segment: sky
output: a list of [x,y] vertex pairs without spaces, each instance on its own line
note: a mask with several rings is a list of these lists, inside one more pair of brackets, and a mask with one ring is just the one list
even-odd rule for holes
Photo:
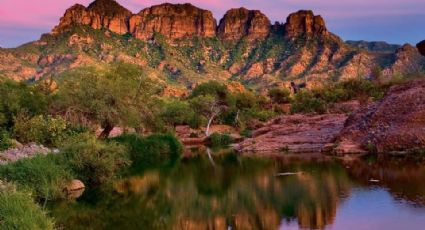
[[[323,16],[327,24],[328,29],[345,40],[355,40],[384,41],[397,44],[409,43],[414,44],[425,39],[425,0],[170,0],[166,1],[160,0],[116,0],[135,14],[146,7],[166,2],[175,3],[182,3],[189,2],[196,6],[212,11],[218,22],[226,11],[231,8],[244,7],[250,9],[259,9],[268,16],[272,22],[277,21],[284,22],[290,13],[303,9],[310,9]],[[87,6],[93,0],[0,0],[0,47],[15,47],[24,43],[39,39],[41,34],[49,32],[59,21],[65,10],[74,4],[79,3]]]

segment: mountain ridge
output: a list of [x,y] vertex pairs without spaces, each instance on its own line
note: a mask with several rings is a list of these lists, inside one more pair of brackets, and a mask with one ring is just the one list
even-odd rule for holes
[[190,4],[173,4],[167,3],[146,8],[135,14],[121,6],[115,0],[97,0],[87,7],[77,4],[67,9],[57,26],[48,34],[44,34],[38,41],[26,44],[17,48],[0,50],[0,76],[16,80],[39,79],[58,75],[71,69],[86,65],[104,65],[111,62],[122,61],[137,65],[146,70],[146,74],[170,87],[186,90],[201,82],[214,79],[220,81],[241,83],[246,86],[261,90],[273,86],[288,86],[290,82],[308,82],[309,87],[326,84],[326,82],[360,77],[371,79],[377,76],[377,70],[386,80],[395,76],[416,74],[425,70],[425,60],[413,46],[409,45],[399,47],[391,52],[374,52],[344,43],[339,37],[328,30],[324,19],[308,10],[301,10],[288,16],[285,23],[272,23],[261,11],[242,8],[230,9],[218,23],[210,11],[199,8]]

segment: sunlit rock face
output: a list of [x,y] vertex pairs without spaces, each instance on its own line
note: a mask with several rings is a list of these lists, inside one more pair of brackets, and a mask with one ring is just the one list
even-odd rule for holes
[[136,15],[132,16],[129,23],[130,31],[138,39],[151,39],[155,33],[159,33],[169,38],[174,39],[191,36],[212,37],[216,35],[216,21],[213,17],[212,12],[198,8],[190,4],[165,4],[154,6],[143,10]]
[[326,27],[324,19],[319,15],[314,15],[312,11],[306,10],[302,10],[295,13],[290,14],[287,19],[285,26],[285,36],[289,38],[297,37],[303,35],[311,36],[312,35],[328,35],[328,31]]
[[259,39],[263,39],[269,35],[271,27],[270,21],[264,14],[257,10],[249,10],[245,8],[240,8],[227,11],[223,18],[220,22],[218,29],[218,37],[225,40],[238,40],[245,37],[251,40]]
[[113,0],[96,0],[87,7],[87,8],[82,5],[77,4],[68,9],[60,20],[59,25],[54,28],[52,32],[54,34],[58,34],[65,31],[69,29],[69,27],[76,24],[87,25],[95,29],[99,29],[104,28],[108,29],[113,32],[120,34],[124,34],[128,32],[127,24],[129,19],[132,14],[131,12]]

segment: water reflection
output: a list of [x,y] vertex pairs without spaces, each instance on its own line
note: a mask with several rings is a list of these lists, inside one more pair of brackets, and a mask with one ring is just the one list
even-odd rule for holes
[[[78,202],[55,204],[51,207],[52,214],[60,224],[68,229],[227,229],[278,229],[287,226],[296,226],[303,229],[322,229],[333,225],[340,214],[337,210],[348,200],[356,195],[357,188],[361,187],[370,188],[369,179],[374,177],[395,194],[403,194],[397,197],[409,200],[418,205],[423,205],[415,201],[425,196],[424,185],[418,181],[425,179],[424,166],[419,164],[416,168],[393,166],[389,163],[384,163],[364,161],[338,162],[330,160],[298,160],[240,157],[233,154],[212,155],[213,160],[206,154],[191,157],[164,169],[151,170],[117,181],[111,186],[87,192]],[[286,172],[301,172],[284,176],[277,175]]]

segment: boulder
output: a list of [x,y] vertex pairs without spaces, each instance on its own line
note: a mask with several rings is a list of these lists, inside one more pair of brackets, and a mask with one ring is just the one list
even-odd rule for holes
[[[392,87],[383,99],[365,108],[361,109],[350,117],[347,121],[338,139],[340,143],[337,149],[340,153],[349,153],[368,150],[372,150],[380,153],[384,153],[392,151],[402,151],[425,148],[425,80],[417,80],[405,84]],[[343,146],[351,146],[349,149]]]
[[72,200],[77,198],[81,196],[83,193],[85,189],[85,186],[83,182],[79,180],[74,179],[65,186],[64,191],[65,192],[68,199]]
[[220,21],[217,32],[218,37],[225,40],[238,40],[244,37],[248,38],[250,40],[263,39],[269,35],[271,29],[271,25],[270,21],[264,14],[257,10],[249,10],[245,8],[238,8],[229,10]]
[[130,31],[136,38],[144,40],[151,39],[155,33],[159,33],[171,39],[176,39],[190,36],[213,37],[216,35],[216,21],[210,11],[201,9],[189,4],[174,4],[164,3],[166,4],[157,5],[143,10],[130,18],[129,25]]

